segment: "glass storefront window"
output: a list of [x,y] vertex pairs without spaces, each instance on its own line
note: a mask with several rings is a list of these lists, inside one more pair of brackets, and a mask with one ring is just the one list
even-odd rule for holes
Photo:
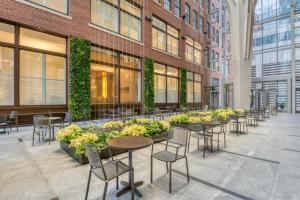
[[0,22],[0,40],[1,42],[10,43],[15,43],[15,27],[12,25]]
[[201,103],[201,83],[199,82],[194,82],[194,94],[195,94],[194,98],[194,102],[197,103]]
[[11,48],[0,46],[0,106],[7,105],[14,105],[14,50]]
[[118,62],[118,60],[117,53],[112,51],[100,48],[94,47],[92,47],[91,50],[91,60],[93,61],[106,62],[104,63],[117,64]]
[[65,84],[65,71],[66,59],[63,57],[49,55],[47,54],[28,51],[21,50],[20,53],[20,105],[53,105],[64,104],[66,103]]
[[137,69],[140,69],[140,64],[141,66],[140,60],[139,58],[135,58],[135,57],[128,56],[121,54],[120,57],[120,65],[126,67]]
[[155,103],[166,103],[166,77],[161,75],[154,75],[155,85]]
[[161,64],[155,63],[154,66],[154,72],[156,73],[165,74],[166,72],[166,66]]
[[55,52],[65,54],[66,52],[66,39],[64,38],[59,37],[40,32],[24,28],[20,28],[20,45],[37,49]]
[[117,77],[115,68],[110,66],[92,63],[91,66],[91,97],[92,103],[96,104],[97,103],[115,103],[117,99],[116,97],[115,90],[115,86],[117,83]]
[[178,103],[178,79],[176,78],[167,77],[167,98],[168,102],[166,103]]
[[194,98],[193,95],[194,97],[193,92],[194,88],[193,83],[193,81],[187,81],[187,102],[189,103],[193,103]]
[[120,80],[120,99],[121,103],[131,103],[140,102],[141,94],[140,95],[141,87],[141,81],[140,72],[134,71],[132,70],[120,69],[120,75],[121,73]]

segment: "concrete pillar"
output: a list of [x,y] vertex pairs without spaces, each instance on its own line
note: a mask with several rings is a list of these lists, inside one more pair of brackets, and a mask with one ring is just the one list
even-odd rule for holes
[[241,108],[250,109],[251,76],[252,52],[252,41],[255,9],[256,1],[254,0],[227,0],[229,8],[231,23],[231,50],[233,66],[234,86],[234,108]]

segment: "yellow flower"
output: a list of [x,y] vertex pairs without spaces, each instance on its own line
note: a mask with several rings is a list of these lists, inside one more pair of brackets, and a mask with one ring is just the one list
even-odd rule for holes
[[171,128],[169,127],[171,127],[169,122],[165,121],[160,121],[160,123],[163,127],[164,130],[167,131]]
[[141,125],[133,124],[134,125],[127,126],[122,130],[121,135],[124,136],[143,136],[145,134],[146,130],[146,128],[145,127]]
[[71,125],[63,129],[58,131],[56,137],[58,141],[62,141],[69,137],[71,137],[73,134],[75,137],[75,134],[83,130],[77,125]]
[[77,155],[84,153],[84,144],[93,144],[97,142],[99,138],[98,137],[96,134],[92,133],[85,133],[80,136],[76,137],[76,138],[71,140],[70,147],[74,148]]
[[108,122],[102,125],[101,127],[104,128],[118,128],[124,125],[122,122],[118,121],[110,121],[112,122]]

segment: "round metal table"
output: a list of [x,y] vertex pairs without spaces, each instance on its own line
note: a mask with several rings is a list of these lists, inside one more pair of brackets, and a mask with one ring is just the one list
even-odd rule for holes
[[[128,150],[129,166],[132,170],[130,173],[128,182],[122,181],[121,180],[121,184],[126,186],[117,192],[117,197],[121,196],[125,194],[131,190],[132,181],[134,184],[134,191],[138,196],[142,197],[142,196],[141,192],[136,188],[143,184],[143,181],[134,182],[134,172],[132,164],[132,151],[138,149],[146,147],[152,144],[152,139],[141,136],[123,136],[125,137],[120,137],[112,139],[108,142],[108,146],[111,148],[121,149],[126,150]],[[131,194],[131,199],[134,199],[134,193]]]

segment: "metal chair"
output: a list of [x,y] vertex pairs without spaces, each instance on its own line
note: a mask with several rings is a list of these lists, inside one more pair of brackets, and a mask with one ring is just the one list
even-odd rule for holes
[[12,125],[14,124],[17,130],[18,133],[17,115],[17,111],[11,111],[10,115],[9,116],[8,122],[10,130],[12,131]]
[[224,147],[226,147],[226,137],[227,127],[227,123],[224,123],[222,124],[215,127],[214,126],[212,130],[213,132],[211,133],[218,135],[217,142],[217,149],[219,150],[220,139],[220,135],[223,134]]
[[71,115],[69,112],[66,112],[64,118],[64,120],[58,124],[53,124],[53,126],[58,128],[61,129],[62,129],[72,124],[72,120]]
[[[168,135],[168,138],[165,145],[165,150],[154,153],[153,154],[154,147],[154,143],[152,144],[151,155],[151,169],[150,171],[151,183],[153,183],[153,158],[162,161],[166,163],[167,171],[168,173],[169,171],[169,193],[173,192],[172,191],[172,164],[181,159],[185,159],[186,163],[187,177],[188,182],[190,181],[189,177],[188,162],[186,154],[187,141],[188,137],[188,131],[187,129],[179,128],[172,127],[172,128]],[[179,150],[183,147],[183,154],[179,154]],[[176,152],[170,151],[170,147],[171,148]],[[160,143],[155,143],[158,144],[162,144]],[[169,162],[169,166],[168,168],[168,164]]]
[[[102,162],[98,148],[93,144],[88,144],[84,145],[88,159],[90,164],[90,168],[87,186],[86,191],[85,200],[87,200],[88,196],[89,189],[91,177],[92,173],[105,183],[104,191],[102,199],[104,200],[106,199],[106,195],[108,184],[108,182],[116,178],[116,185],[117,191],[119,188],[119,182],[118,177],[123,174],[130,172],[130,171],[134,169],[130,169],[128,165],[125,164],[119,160],[113,160],[110,150],[109,150],[112,160],[105,164]],[[131,192],[134,193],[134,187],[131,187]]]
[[201,139],[203,139],[203,159],[205,156],[205,152],[207,148],[208,150],[208,142],[210,142],[210,148],[212,153],[213,149],[213,132],[212,127],[206,127],[202,124],[200,123],[196,123],[194,124],[190,124],[188,130],[189,128],[190,135],[189,133],[188,150],[189,153],[190,141],[190,137],[197,138],[198,142],[198,149],[200,148],[199,141]]
[[41,115],[35,115],[37,116],[33,116],[34,127],[33,131],[32,142],[32,147],[34,144],[34,139],[35,135],[38,135],[39,137],[39,141],[40,143],[40,138],[42,135],[42,139],[44,142],[46,135],[47,137],[47,133],[49,130],[49,146],[51,143],[51,126],[48,117]]
[[9,126],[8,120],[7,119],[7,115],[0,115],[0,126],[3,130],[2,134],[3,132],[5,135],[6,131],[9,135],[9,131],[7,131],[7,130]]

